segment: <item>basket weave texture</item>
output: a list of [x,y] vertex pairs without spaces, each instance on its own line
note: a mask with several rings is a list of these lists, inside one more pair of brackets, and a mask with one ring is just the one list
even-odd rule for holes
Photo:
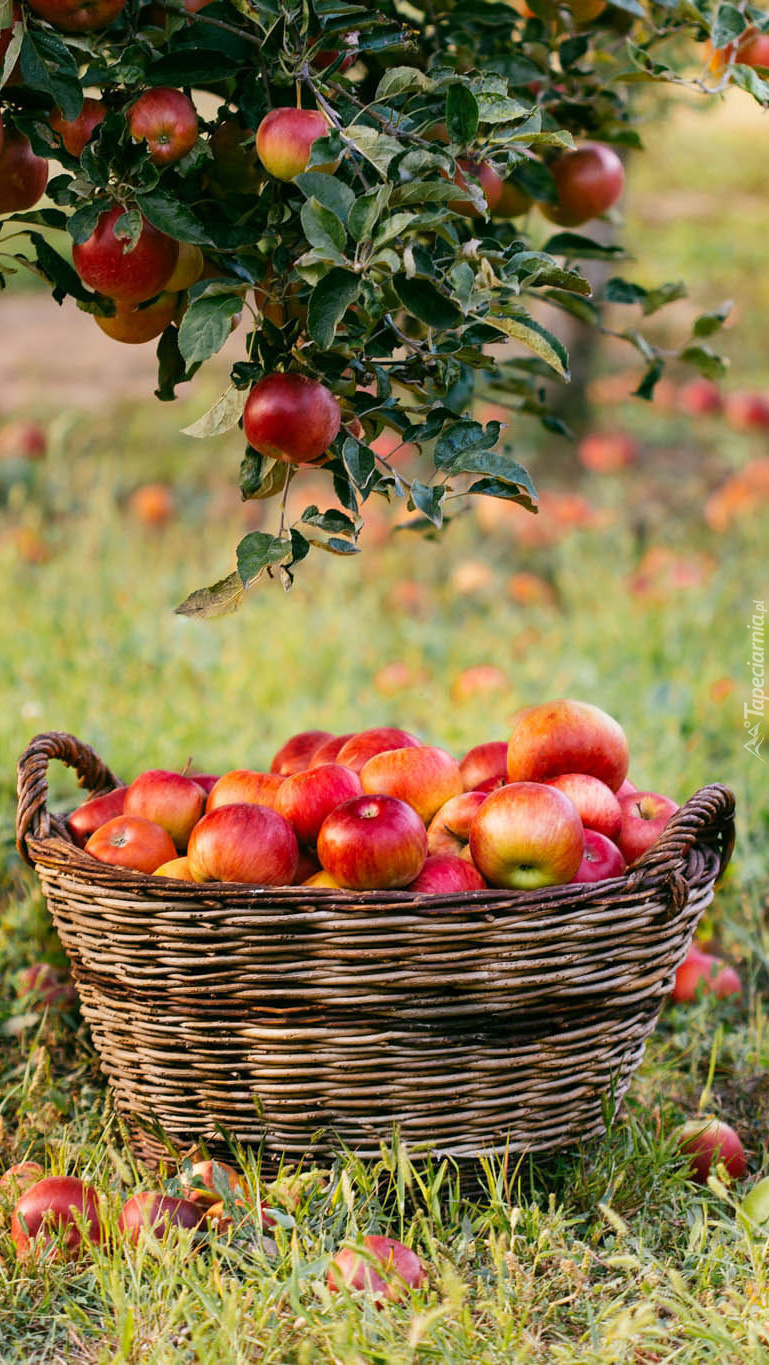
[[734,798],[721,784],[702,788],[674,815],[657,844],[620,879],[520,893],[491,890],[454,896],[185,883],[102,865],[72,844],[63,821],[47,809],[47,765],[54,757],[76,770],[82,787],[99,794],[118,782],[93,751],[70,734],[38,735],[19,760],[18,843],[37,872],[72,971],[93,1040],[137,1153],[152,1164],[167,1152],[156,1125],[181,1149],[204,1139],[215,1153],[223,1130],[244,1143],[263,1143],[265,1159],[327,1158],[345,1144],[364,1156],[376,1156],[396,1125],[413,1151],[423,1145],[461,1159],[490,1151],[551,1150],[601,1133],[607,1098],[617,1103],[628,1088],[696,925],[733,850]]

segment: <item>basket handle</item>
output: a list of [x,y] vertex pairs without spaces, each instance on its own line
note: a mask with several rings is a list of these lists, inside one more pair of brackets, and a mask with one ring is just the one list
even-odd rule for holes
[[[47,806],[48,787],[47,770],[50,760],[56,759],[77,771],[79,786],[96,795],[120,785],[119,781],[91,748],[69,733],[61,732],[46,732],[35,737],[19,759],[17,770],[17,785],[18,801],[16,827],[17,848],[26,862],[31,863],[26,844],[27,836],[47,838],[51,831],[51,815]],[[62,832],[63,824],[57,820],[57,832]]]
[[719,878],[725,871],[733,851],[735,835],[734,821],[735,801],[733,791],[721,784],[711,784],[698,791],[672,815],[659,839],[631,866],[631,874],[654,871],[671,862],[678,862],[696,842],[715,843],[720,853]]

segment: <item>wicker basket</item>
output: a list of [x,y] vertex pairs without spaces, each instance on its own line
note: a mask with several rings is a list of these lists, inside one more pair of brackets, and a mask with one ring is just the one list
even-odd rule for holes
[[345,1144],[364,1156],[376,1155],[396,1124],[412,1151],[423,1145],[458,1158],[495,1150],[552,1149],[602,1132],[608,1097],[617,1102],[625,1092],[716,880],[727,864],[733,844],[733,795],[720,784],[701,789],[674,815],[659,842],[623,877],[594,885],[557,887],[526,894],[489,890],[452,897],[184,883],[101,865],[71,843],[63,820],[47,810],[47,765],[53,757],[76,769],[82,786],[95,793],[110,789],[117,781],[92,750],[69,734],[51,733],[36,737],[19,760],[18,844],[38,873],[102,1063],[138,1154],[153,1163],[166,1151],[157,1124],[179,1148],[204,1139],[215,1152],[222,1129],[244,1143],[264,1143],[264,1159],[328,1156]]

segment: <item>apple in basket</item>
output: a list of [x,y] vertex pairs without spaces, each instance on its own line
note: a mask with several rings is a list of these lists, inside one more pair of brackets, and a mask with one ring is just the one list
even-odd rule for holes
[[486,889],[487,884],[475,866],[469,860],[449,854],[429,855],[421,871],[407,889],[414,893],[447,895],[458,894],[468,891]]
[[474,790],[465,792],[448,800],[437,812],[429,824],[427,832],[429,853],[433,855],[446,854],[460,856],[468,845],[472,823],[479,808],[486,799],[488,793]]
[[508,741],[487,741],[471,748],[459,763],[465,791],[477,790],[480,784],[500,778],[503,782],[507,782],[507,763]]
[[585,845],[582,861],[573,880],[576,883],[592,883],[622,876],[626,869],[626,862],[619,848],[604,835],[594,829],[585,829],[584,835]]
[[206,805],[206,794],[194,779],[175,772],[163,770],[150,770],[141,774],[130,783],[125,795],[124,814],[138,816],[154,822],[167,830],[179,852],[186,848],[190,832],[202,815]]
[[93,797],[80,806],[68,817],[66,822],[70,835],[78,846],[83,848],[92,834],[109,820],[121,815],[123,811],[127,787],[121,786],[103,795]]
[[409,732],[393,727],[378,727],[354,734],[339,750],[335,761],[360,773],[365,764],[378,753],[399,748],[420,746],[421,741]]
[[420,815],[426,825],[449,799],[462,793],[464,786],[458,762],[446,751],[436,747],[421,745],[397,748],[380,752],[369,759],[360,771],[360,779],[364,793],[372,795],[388,795],[406,802]]
[[361,778],[353,770],[337,763],[328,763],[292,774],[284,779],[275,798],[275,809],[287,819],[292,825],[300,844],[314,846],[324,820],[340,804],[362,794]]
[[236,769],[222,775],[209,791],[206,804],[206,811],[210,812],[222,806],[241,803],[255,804],[274,808],[277,792],[285,779],[281,775],[274,773],[266,773],[245,769]]
[[584,773],[567,773],[548,780],[548,784],[565,793],[575,804],[582,820],[584,827],[598,832],[613,841],[619,835],[622,819],[622,814],[619,802],[613,791],[599,779]]
[[190,870],[196,882],[223,881],[258,885],[285,886],[292,884],[297,871],[299,852],[295,832],[282,815],[267,807],[245,803],[239,803],[220,807],[203,816],[190,835],[187,854]]
[[479,808],[471,826],[469,848],[474,863],[490,886],[528,890],[570,882],[578,872],[584,854],[584,831],[577,809],[568,796],[547,784],[532,782],[513,782],[491,793]]
[[318,730],[309,730],[294,735],[280,748],[273,758],[270,771],[281,776],[289,776],[308,767],[315,752],[321,745],[335,738],[329,732]]
[[509,782],[543,782],[566,773],[588,774],[599,779],[616,792],[627,775],[629,761],[629,748],[624,732],[616,720],[598,707],[589,703],[566,698],[520,709],[514,717],[508,749],[507,770]]
[[85,852],[104,863],[151,874],[161,865],[177,857],[177,850],[169,833],[159,825],[143,817],[124,814],[108,821],[92,834],[85,845]]
[[620,799],[621,825],[617,842],[628,864],[632,863],[657,841],[671,817],[679,807],[672,799],[654,792],[632,792]]
[[423,820],[410,806],[400,799],[386,795],[363,795],[343,803],[329,814],[321,827],[317,844],[317,852],[322,867],[343,887],[356,890],[407,888],[422,870],[427,857],[427,836]]

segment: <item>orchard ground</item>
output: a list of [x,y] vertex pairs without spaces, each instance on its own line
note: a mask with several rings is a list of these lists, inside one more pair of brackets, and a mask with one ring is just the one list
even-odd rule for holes
[[[769,1361],[767,1240],[747,1233],[734,1211],[744,1189],[769,1170],[767,848],[769,802],[764,761],[744,750],[743,709],[751,688],[748,645],[753,602],[769,597],[767,502],[745,507],[724,533],[707,526],[705,500],[733,470],[766,453],[766,434],[735,434],[720,418],[691,421],[667,402],[617,404],[624,378],[595,384],[594,426],[629,430],[641,441],[641,462],[620,476],[576,476],[569,446],[524,435],[519,443],[543,489],[575,487],[597,513],[550,545],[524,547],[507,524],[484,530],[472,516],[457,519],[442,546],[422,543],[404,531],[367,545],[356,562],[323,559],[288,598],[274,585],[256,590],[238,616],[198,625],[170,611],[193,588],[230,572],[230,549],[250,514],[232,492],[240,456],[238,436],[199,444],[175,434],[217,395],[215,373],[180,404],[163,408],[149,398],[152,350],[113,346],[81,315],[100,365],[91,382],[68,380],[70,343],[52,302],[15,293],[1,304],[0,364],[13,352],[17,386],[3,393],[8,414],[49,418],[51,452],[40,465],[2,469],[0,655],[6,663],[0,684],[0,964],[0,1166],[33,1155],[54,1171],[87,1175],[113,1204],[150,1178],[132,1170],[85,1030],[75,1014],[23,1015],[12,985],[20,967],[42,957],[64,965],[35,886],[13,853],[14,763],[27,738],[45,728],[72,729],[127,779],[146,766],[182,766],[190,755],[205,771],[265,763],[288,733],[313,725],[342,731],[382,722],[402,725],[459,753],[483,739],[503,737],[518,705],[564,694],[590,699],[618,716],[630,736],[634,782],[684,799],[710,779],[732,784],[738,799],[738,852],[703,930],[738,967],[746,986],[744,1000],[667,1009],[611,1135],[578,1151],[484,1168],[480,1193],[461,1194],[449,1167],[417,1180],[403,1154],[386,1153],[378,1170],[348,1160],[303,1188],[298,1207],[273,1233],[277,1251],[219,1241],[195,1256],[170,1243],[160,1259],[102,1252],[79,1266],[39,1270],[17,1267],[8,1236],[8,1207],[0,1212],[0,1360],[31,1362],[355,1362],[464,1361],[650,1362]],[[683,114],[644,135],[661,153],[645,159],[631,185],[630,234],[656,262],[656,282],[685,276],[705,308],[735,297],[738,325],[727,337],[737,387],[765,384],[767,245],[756,200],[765,129],[747,99],[735,96],[722,115]],[[323,1286],[333,1248],[372,1230],[412,1243],[429,1267],[429,1289],[386,1311],[329,1298]],[[751,1173],[741,1186],[692,1187],[670,1140],[678,1121],[712,1111],[739,1129]],[[172,488],[174,510],[162,528],[138,519],[131,494],[157,481]],[[75,792],[67,774],[52,771],[55,800],[64,807]],[[659,315],[673,333],[690,304],[684,300]],[[611,376],[628,358],[613,348],[598,366]],[[48,325],[63,341],[41,357]],[[491,666],[482,691],[474,667]]]

